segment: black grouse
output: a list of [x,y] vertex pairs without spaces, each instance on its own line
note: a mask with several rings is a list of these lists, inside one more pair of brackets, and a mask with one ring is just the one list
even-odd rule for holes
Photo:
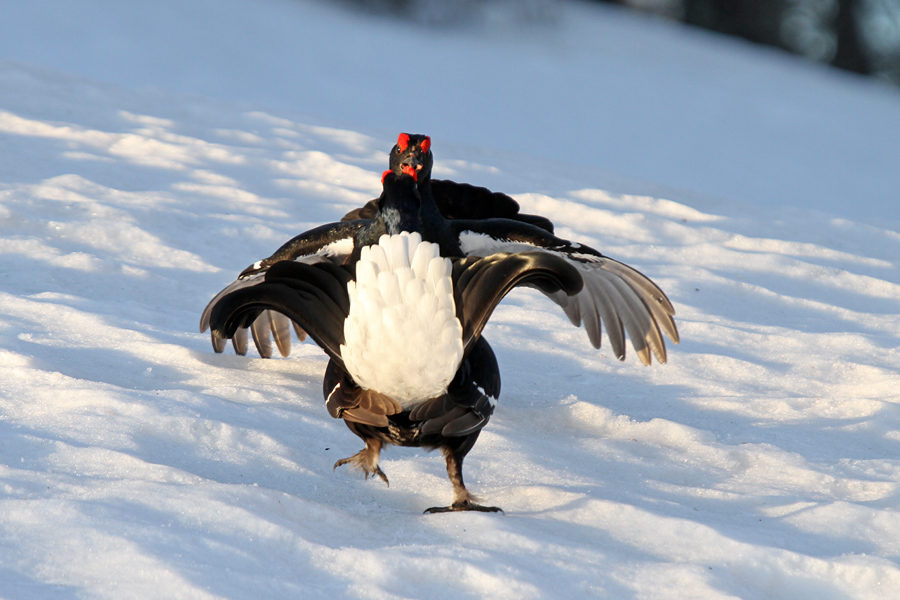
[[625,359],[624,331],[628,333],[642,363],[650,364],[652,354],[665,363],[666,356],[662,333],[678,343],[673,307],[663,292],[642,274],[591,249],[556,237],[545,229],[514,219],[445,219],[415,180],[419,170],[407,168],[402,176],[388,170],[383,177],[384,189],[373,217],[325,225],[295,237],[269,258],[254,264],[210,302],[201,319],[201,331],[211,325],[214,340],[224,340],[262,321],[268,328],[273,315],[281,315],[276,340],[290,328],[290,320],[298,324],[330,355],[323,391],[330,414],[344,419],[350,429],[366,442],[365,450],[334,465],[349,464],[387,480],[377,463],[383,443],[443,449],[455,495],[449,507],[428,509],[432,512],[448,510],[496,510],[476,504],[462,482],[462,461],[494,410],[500,387],[498,363],[480,333],[498,302],[516,285],[535,286],[561,306],[575,325],[584,324],[593,345],[599,348],[603,321],[617,358]]

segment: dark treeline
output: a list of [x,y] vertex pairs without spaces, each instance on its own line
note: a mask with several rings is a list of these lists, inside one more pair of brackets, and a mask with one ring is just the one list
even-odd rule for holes
[[804,55],[849,71],[876,76],[900,85],[900,0],[599,0],[659,14],[699,27]]
[[[584,0],[613,4],[658,15],[694,26],[778,48],[857,73],[875,76],[900,86],[900,0]],[[553,21],[557,0],[333,0],[337,2],[376,12],[387,12],[436,26],[444,26],[495,18],[511,19],[523,22]]]

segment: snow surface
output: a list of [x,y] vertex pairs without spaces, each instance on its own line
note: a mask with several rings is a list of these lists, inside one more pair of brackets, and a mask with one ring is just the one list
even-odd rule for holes
[[[363,17],[304,0],[155,2],[85,0],[79,3],[3,2],[0,73],[0,592],[3,598],[677,598],[884,599],[900,594],[900,391],[900,230],[897,205],[900,107],[897,94],[851,77],[600,8],[568,3],[551,24],[451,33]],[[507,513],[421,515],[424,508],[449,501],[451,490],[439,455],[391,447],[382,461],[392,487],[330,466],[362,445],[324,410],[320,387],[326,357],[312,344],[297,344],[289,360],[215,355],[196,325],[206,301],[240,271],[298,232],[336,218],[377,194],[387,151],[403,129],[433,134],[437,174],[514,193],[526,211],[550,215],[562,233],[642,270],[665,289],[676,306],[682,343],[670,349],[669,364],[648,368],[595,351],[554,305],[537,294],[518,290],[498,309],[485,333],[497,352],[505,382],[500,405],[465,464],[468,486]]]

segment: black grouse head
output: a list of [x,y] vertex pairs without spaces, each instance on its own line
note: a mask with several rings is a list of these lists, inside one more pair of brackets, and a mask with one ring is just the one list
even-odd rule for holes
[[398,175],[391,170],[386,170],[382,177],[383,191],[379,201],[379,211],[387,234],[397,234],[403,231],[419,231],[421,227],[420,215],[421,199],[415,176],[404,173]]
[[405,173],[420,182],[429,180],[433,163],[433,158],[430,148],[431,141],[429,136],[414,134],[401,133],[396,144],[391,151],[390,160],[390,170],[399,175]]

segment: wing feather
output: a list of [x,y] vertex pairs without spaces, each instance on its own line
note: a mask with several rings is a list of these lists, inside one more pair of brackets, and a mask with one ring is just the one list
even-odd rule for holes
[[250,333],[259,354],[263,358],[271,358],[272,354],[271,331],[268,316],[269,311],[263,311],[253,322],[250,327]]
[[273,338],[281,356],[285,357],[289,356],[291,348],[291,325],[292,321],[287,317],[275,311],[267,310],[266,313]]
[[651,363],[651,357],[655,356],[660,363],[666,362],[667,356],[663,334],[677,345],[679,337],[673,317],[676,311],[663,291],[651,279],[629,266],[607,257],[589,247],[569,242],[538,228],[506,219],[493,219],[481,221],[456,221],[453,225],[459,234],[463,251],[468,256],[488,256],[495,253],[546,253],[561,257],[569,264],[576,268],[584,283],[582,290],[573,296],[560,291],[541,290],[552,300],[560,306],[573,324],[584,327],[592,345],[600,349],[604,325],[614,353],[621,360],[625,360],[626,332],[641,362],[646,365]]
[[246,327],[242,327],[236,331],[234,335],[231,337],[232,343],[235,353],[242,356],[246,355],[248,348],[248,335]]
[[467,356],[477,342],[484,327],[499,302],[516,286],[527,285],[551,294],[558,292],[571,295],[581,290],[583,282],[576,269],[561,257],[544,252],[524,252],[520,253],[499,253],[484,257],[471,257],[454,261],[452,273],[457,314],[463,329],[464,352]]
[[623,279],[627,279],[630,284],[639,294],[653,315],[656,322],[662,330],[676,345],[680,340],[674,320],[675,309],[666,295],[653,281],[635,269],[611,259],[607,259],[608,268],[620,275]]
[[[209,321],[210,327],[221,338],[232,338],[237,349],[246,351],[247,327],[253,327],[257,322],[264,323],[258,330],[262,338],[268,339],[268,334],[264,329],[271,329],[267,317],[262,319],[264,311],[275,311],[298,323],[333,360],[343,368],[339,347],[343,342],[343,324],[349,310],[349,298],[347,294],[347,283],[352,277],[352,269],[327,262],[311,264],[283,261],[274,265],[268,270],[264,279],[251,286],[244,286],[222,297],[212,308]],[[239,340],[244,344],[239,348]]]
[[[327,261],[337,264],[342,264],[352,251],[353,237],[366,222],[350,222],[326,224],[308,231],[291,239],[269,257],[246,268],[237,279],[214,296],[202,312],[200,320],[200,331],[204,333],[210,326],[210,319],[213,309],[226,295],[259,284],[271,267],[282,262],[296,262],[310,264]],[[291,320],[275,311],[260,312],[258,319],[248,324],[255,345],[261,356],[267,358],[273,356],[272,341],[282,356],[289,356],[291,345],[290,332]],[[231,342],[237,354],[246,354],[248,346],[247,332],[237,332]],[[211,342],[215,352],[223,352],[227,344],[214,330],[211,334]],[[294,322],[293,326],[299,340],[304,341],[308,336],[301,326]]]

